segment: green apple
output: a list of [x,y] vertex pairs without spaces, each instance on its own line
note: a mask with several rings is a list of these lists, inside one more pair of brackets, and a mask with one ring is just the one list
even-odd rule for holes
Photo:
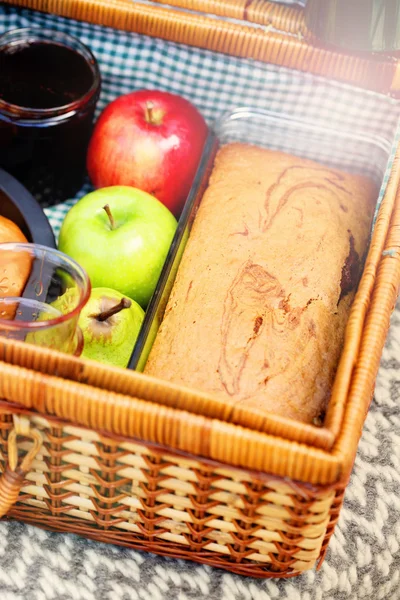
[[174,235],[177,224],[176,219],[168,209],[154,197],[136,188],[125,186],[112,186],[89,193],[70,209],[62,225],[59,240],[59,249],[70,256],[86,269],[93,287],[106,287],[119,291],[146,308],[155,287]]
[[93,288],[88,302],[82,310],[78,323],[84,338],[84,348],[82,353],[83,357],[116,366],[126,367],[129,361],[135,343],[144,318],[144,312],[140,305],[133,300],[114,290],[106,288]]

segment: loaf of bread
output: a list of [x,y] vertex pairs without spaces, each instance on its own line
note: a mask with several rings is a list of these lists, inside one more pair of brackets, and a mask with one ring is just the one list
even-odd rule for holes
[[305,422],[315,422],[325,411],[342,347],[346,323],[368,244],[376,196],[376,188],[368,179],[330,169],[308,160],[243,144],[229,144],[219,151],[207,190],[201,202],[167,307],[164,318],[145,368],[146,373],[225,398],[229,403],[241,403]]

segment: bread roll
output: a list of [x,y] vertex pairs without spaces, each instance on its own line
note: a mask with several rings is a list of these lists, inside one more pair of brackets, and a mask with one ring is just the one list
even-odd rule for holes
[[202,200],[159,331],[145,369],[146,373],[225,398],[227,402],[244,404],[305,422],[312,422],[325,412],[342,347],[345,328],[368,243],[376,198],[376,188],[368,179],[330,169],[308,160],[243,144],[229,144],[219,151],[207,190]]
[[[23,291],[31,269],[31,258],[25,253],[2,254],[0,246],[0,299],[6,297],[20,297]],[[27,243],[27,239],[17,225],[5,217],[0,216],[0,243],[14,242]],[[15,315],[16,305],[8,305],[5,307],[0,304],[0,319],[12,319]]]
[[14,242],[18,242],[25,243],[28,241],[18,226],[12,221],[0,215],[0,243]]

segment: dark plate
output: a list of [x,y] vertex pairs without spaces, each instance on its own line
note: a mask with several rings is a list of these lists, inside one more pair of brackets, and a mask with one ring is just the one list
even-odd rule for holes
[[56,246],[54,235],[49,222],[41,207],[26,189],[13,177],[0,168],[0,215],[12,220],[22,231],[28,240],[34,243],[53,248],[57,247]]

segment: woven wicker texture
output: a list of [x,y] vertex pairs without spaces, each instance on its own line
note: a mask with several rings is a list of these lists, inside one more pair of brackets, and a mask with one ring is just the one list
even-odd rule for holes
[[254,0],[250,2],[247,0],[155,0],[153,4],[162,4],[193,11],[237,19],[271,27],[272,28],[301,37],[305,35],[306,31],[303,12],[299,6],[293,7],[264,0]]
[[[20,494],[18,504],[9,514],[15,518],[76,532],[97,539],[221,566],[229,562],[237,573],[267,577],[268,571],[289,575],[309,569],[325,547],[324,541],[336,520],[343,490],[305,488],[276,478],[251,475],[247,472],[195,461],[149,448],[144,445],[105,437],[90,431],[33,416],[31,426],[43,436],[43,445],[32,465]],[[4,469],[7,455],[7,438],[14,430],[12,414],[1,415],[0,428],[1,461]],[[32,441],[19,442],[20,451],[31,451]]]

